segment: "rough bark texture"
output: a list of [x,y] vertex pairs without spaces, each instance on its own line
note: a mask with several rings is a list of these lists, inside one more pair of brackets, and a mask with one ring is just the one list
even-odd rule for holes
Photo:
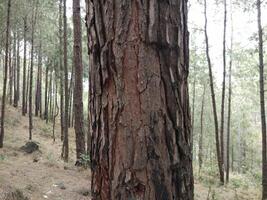
[[74,99],[75,126],[76,144],[76,157],[78,160],[80,159],[82,154],[85,154],[85,139],[83,127],[83,76],[82,55],[82,51],[81,30],[81,26],[80,5],[80,0],[73,0],[73,15],[74,37],[74,44],[73,48],[74,52],[73,61],[75,72],[75,78]]
[[10,28],[10,16],[11,4],[11,0],[8,0],[7,13],[6,35],[5,51],[5,67],[4,71],[3,88],[2,102],[1,109],[1,124],[0,141],[0,148],[4,147],[3,146],[4,134],[4,130],[5,112],[6,94],[6,92],[7,86],[6,88],[7,83],[7,79],[8,63],[8,56],[9,46]]
[[211,60],[209,54],[209,43],[207,29],[207,5],[206,0],[204,0],[204,6],[205,24],[205,35],[206,51],[206,55],[208,64],[209,72],[210,85],[211,93],[212,104],[214,119],[215,133],[216,149],[218,165],[220,177],[220,181],[223,185],[224,183],[224,174],[222,161],[221,154],[219,135],[219,129],[217,113],[216,105],[216,101],[214,89],[213,80],[213,76]]
[[260,94],[260,100],[261,114],[262,134],[262,187],[263,185],[262,194],[262,199],[265,200],[267,199],[267,164],[266,149],[267,151],[266,144],[266,125],[265,106],[265,101],[264,96],[265,98],[264,83],[264,68],[263,49],[263,32],[261,22],[261,1],[257,0],[258,21],[258,26],[259,46],[259,74]]
[[186,200],[193,199],[193,182],[191,140],[191,128],[187,79],[189,66],[188,57],[187,5],[185,0],[172,0],[168,1],[152,0],[145,1],[137,0],[112,1],[96,0],[87,0],[87,25],[89,33],[90,77],[90,110],[92,142],[92,199],[112,199],[117,200],[131,199]]

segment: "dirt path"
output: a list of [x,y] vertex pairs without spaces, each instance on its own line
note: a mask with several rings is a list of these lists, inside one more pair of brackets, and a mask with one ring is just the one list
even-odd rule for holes
[[56,131],[57,139],[55,143],[52,140],[52,124],[46,125],[45,122],[37,118],[34,119],[33,141],[36,141],[40,147],[40,152],[36,152],[28,155],[20,151],[19,148],[27,142],[28,134],[28,117],[22,117],[18,110],[8,106],[7,110],[5,139],[4,148],[0,150],[0,185],[8,185],[20,190],[27,197],[32,200],[41,200],[45,199],[60,200],[81,200],[90,199],[88,195],[90,184],[90,171],[81,169],[74,167],[75,160],[74,159],[75,154],[73,130],[70,130],[70,162],[67,164],[60,159],[61,145],[59,138],[58,125]]

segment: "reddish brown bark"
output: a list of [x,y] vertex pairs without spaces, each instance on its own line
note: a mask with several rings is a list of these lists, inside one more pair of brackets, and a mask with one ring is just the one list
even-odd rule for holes
[[191,128],[187,80],[189,67],[188,58],[187,6],[185,0],[159,1],[161,0],[135,1],[128,0],[122,1],[105,1],[87,0],[87,25],[89,33],[90,89],[90,112],[92,143],[92,199],[166,199],[189,200],[193,199],[193,186],[191,140]]

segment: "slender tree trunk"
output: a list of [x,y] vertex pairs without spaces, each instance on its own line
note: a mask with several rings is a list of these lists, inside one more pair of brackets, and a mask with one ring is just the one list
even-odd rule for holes
[[233,26],[232,9],[232,1],[230,1],[231,7],[231,45],[230,54],[229,71],[229,86],[228,93],[229,91],[228,98],[228,111],[227,128],[227,154],[226,159],[227,157],[226,170],[226,180],[227,184],[229,181],[229,177],[230,161],[230,139],[231,133],[230,135],[231,129],[231,104],[232,98],[231,100],[232,94],[232,81],[231,83],[232,77],[232,70],[233,52]]
[[11,0],[8,0],[7,9],[7,20],[6,29],[5,54],[5,67],[4,71],[3,88],[2,102],[1,109],[1,119],[0,117],[1,123],[0,141],[0,148],[3,148],[4,132],[5,111],[6,97],[6,90],[7,80],[8,62],[8,54],[9,48],[10,30],[10,20]]
[[223,75],[222,90],[222,94],[221,111],[221,121],[220,134],[220,138],[221,146],[220,144],[221,150],[221,159],[223,171],[224,173],[224,145],[224,119],[225,101],[225,97],[226,73],[226,38],[227,20],[227,5],[226,0],[224,0],[224,23],[223,40]]
[[33,79],[33,61],[34,57],[33,59],[34,54],[33,56],[34,50],[34,27],[32,24],[32,28],[31,43],[31,59],[30,63],[31,62],[30,66],[29,83],[29,140],[32,140],[32,131],[33,127],[32,120],[32,95]]
[[64,82],[63,84],[64,73],[62,57],[63,53],[62,48],[62,0],[60,0],[59,7],[59,58],[60,76],[60,113],[61,131],[61,141],[63,141],[64,129]]
[[49,68],[50,67],[46,66],[46,70],[45,81],[45,105],[44,118],[46,121],[47,124],[48,120],[48,80]]
[[22,94],[23,92],[22,97],[22,115],[25,116],[26,112],[26,104],[27,106],[26,101],[26,60],[27,44],[26,38],[27,30],[27,17],[25,17],[24,20],[24,51],[23,68],[23,89]]
[[41,48],[40,46],[40,64],[39,79],[39,113],[41,119],[42,117],[42,113],[43,115],[42,110],[42,87],[43,71],[43,66],[42,61],[43,63],[42,54],[42,44],[40,44]]
[[81,29],[81,25],[80,4],[80,0],[73,0],[73,18],[74,36],[74,40],[73,53],[74,51],[73,61],[75,72],[74,98],[74,100],[75,126],[74,124],[76,139],[76,156],[78,163],[80,159],[82,154],[85,154],[85,139],[83,127],[83,76],[82,55],[82,50]]
[[56,79],[56,77],[54,82],[55,88],[55,104],[54,102],[55,110],[55,115],[53,117],[53,141],[55,142],[56,137],[55,136],[55,131],[56,117],[57,117],[59,113],[59,109],[57,101],[57,97],[58,89]]
[[[194,68],[194,75],[193,88],[193,92],[192,107],[192,113],[191,117],[192,121],[191,119],[192,123],[192,128],[191,132],[192,136],[192,140],[194,140],[194,127],[195,111],[195,99],[196,93],[195,89],[196,85],[195,70],[195,65]],[[196,153],[196,149],[193,149],[193,155],[194,157]],[[193,148],[193,145],[192,146]]]
[[206,85],[204,85],[203,93],[202,98],[201,110],[200,123],[200,127],[199,144],[199,157],[198,155],[199,159],[199,174],[200,172],[202,167],[203,161],[203,129],[204,113],[205,99]]
[[90,77],[89,79],[90,75],[90,70],[89,68],[88,75],[88,124],[87,139],[87,154],[90,155],[91,155],[91,130],[90,132],[91,128],[90,127],[92,126],[90,118],[90,110],[91,106],[90,95]]
[[74,63],[72,66],[71,76],[69,90],[69,95],[70,99],[69,104],[69,110],[68,123],[69,129],[71,126],[72,110],[73,106],[73,102],[74,102],[73,98],[74,82],[73,84],[74,80],[73,82],[74,76]]
[[206,49],[206,53],[209,70],[209,74],[211,93],[212,105],[214,118],[215,134],[216,147],[218,166],[219,170],[220,178],[221,183],[224,184],[224,174],[221,156],[220,147],[219,133],[218,122],[216,106],[216,101],[214,89],[213,80],[212,67],[210,58],[209,53],[209,43],[207,29],[207,5],[206,0],[204,0],[204,6],[205,24],[205,35]]
[[[29,112],[28,111],[28,106],[29,92],[29,87],[30,73],[30,62],[28,65],[27,73],[27,77],[26,92],[26,102],[25,113]],[[31,50],[29,50],[29,58],[31,55]]]
[[13,99],[13,105],[15,108],[16,95],[17,81],[16,76],[17,72],[16,74],[17,70],[17,39],[18,35],[17,37],[17,32],[14,31],[13,46],[13,70],[12,74],[14,75],[12,77],[13,81],[12,79],[13,83],[13,92],[14,90],[13,94],[14,92]]
[[68,163],[69,151],[68,132],[68,111],[69,101],[68,82],[68,71],[67,52],[67,25],[66,6],[66,0],[63,0],[63,23],[64,31],[63,35],[64,53],[64,59],[63,57],[64,63],[64,70],[65,94],[65,102],[64,107],[65,105],[64,120],[64,136],[63,140],[62,157],[66,163],[67,161]]
[[17,64],[16,79],[16,90],[14,100],[14,107],[17,107],[18,105],[18,103],[20,95],[20,34],[18,30],[17,35]]
[[52,82],[53,78],[53,70],[50,71],[49,82],[49,91],[48,100],[49,104],[48,102],[49,107],[48,116],[48,120],[51,121],[53,117],[52,114],[52,100],[53,102],[52,98],[52,94],[53,90],[52,84],[53,80]]
[[146,3],[128,0],[122,1],[87,1],[87,25],[90,38],[89,43],[90,65],[90,118],[92,125],[92,200],[138,199],[193,200],[193,182],[191,140],[191,126],[188,87],[187,81],[189,66],[189,61],[187,21],[187,6],[185,0],[173,1],[150,0]]
[[36,74],[37,79],[36,80],[36,85],[35,102],[35,116],[37,117],[39,115],[40,111],[41,91],[42,93],[41,88],[41,76],[42,72],[41,74],[42,68],[42,58],[41,51],[42,45],[40,41],[38,52],[38,66]]
[[[14,43],[13,45],[10,38],[10,47],[9,62],[9,104],[12,105],[13,95],[13,71],[14,65],[16,61],[14,56],[16,47],[15,48]],[[12,49],[13,46],[13,53],[10,52],[12,52],[11,48]],[[15,38],[15,35],[12,36]],[[13,57],[13,61],[12,63],[12,59]]]
[[264,68],[263,49],[263,32],[261,22],[261,1],[257,0],[258,21],[258,26],[259,46],[259,73],[260,95],[261,116],[262,134],[262,187],[263,185],[262,194],[262,199],[265,200],[267,199],[267,164],[266,149],[267,151],[266,144],[266,124],[265,107],[264,80]]

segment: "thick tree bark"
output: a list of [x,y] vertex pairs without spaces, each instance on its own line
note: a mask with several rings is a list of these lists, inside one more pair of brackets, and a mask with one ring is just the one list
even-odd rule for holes
[[7,18],[6,31],[5,48],[5,62],[3,82],[3,93],[2,97],[1,114],[1,121],[0,144],[0,148],[3,148],[4,132],[5,111],[6,97],[7,80],[8,62],[8,54],[9,48],[10,30],[10,20],[11,0],[8,0],[7,9]]
[[199,174],[200,172],[202,167],[203,161],[203,129],[204,113],[205,99],[206,85],[204,85],[203,93],[202,98],[201,108],[200,125],[199,143],[199,153],[198,151],[199,155],[198,154],[199,161]]
[[27,17],[25,17],[24,20],[24,49],[23,67],[23,78],[22,95],[22,115],[25,116],[26,112],[26,105],[27,107],[26,100],[26,94],[27,96],[26,91],[26,61],[27,45],[26,37],[27,31]]
[[219,135],[218,120],[217,116],[216,101],[215,95],[213,82],[213,78],[212,67],[209,52],[209,43],[207,29],[207,5],[206,0],[204,0],[204,6],[205,24],[205,29],[204,27],[205,33],[206,52],[207,62],[208,62],[209,74],[210,84],[211,94],[212,104],[214,119],[215,133],[216,149],[218,165],[219,170],[220,178],[221,183],[224,184],[224,174],[222,161],[221,157],[221,153]]
[[74,96],[74,108],[75,126],[74,124],[76,139],[76,157],[79,162],[80,159],[82,154],[85,154],[85,139],[83,127],[83,76],[82,55],[82,49],[81,30],[81,26],[80,5],[80,0],[73,0],[73,18],[74,36],[74,40],[73,53],[74,51],[73,61],[75,72]]
[[64,104],[65,108],[64,117],[64,133],[63,142],[62,153],[62,157],[66,163],[68,161],[69,153],[68,131],[68,111],[69,101],[68,82],[68,71],[67,52],[67,25],[66,6],[66,0],[63,0],[63,28],[64,26],[63,35],[64,54],[63,62],[64,60],[64,78],[65,86],[64,84],[65,90],[65,100]]
[[261,115],[262,135],[262,187],[263,185],[262,192],[262,199],[265,200],[267,199],[267,164],[266,149],[267,151],[266,145],[267,141],[266,140],[266,124],[265,107],[265,103],[264,78],[264,68],[263,49],[263,32],[261,22],[261,1],[257,0],[258,23],[258,27],[259,45],[259,74],[260,94],[260,99]]
[[187,21],[187,6],[185,0],[159,1],[161,0],[135,1],[128,0],[122,1],[105,1],[87,0],[87,25],[89,33],[90,89],[90,114],[92,137],[92,199],[144,199],[189,200],[193,199],[193,182],[191,140],[191,129],[188,88],[187,82],[189,66],[189,61]]

